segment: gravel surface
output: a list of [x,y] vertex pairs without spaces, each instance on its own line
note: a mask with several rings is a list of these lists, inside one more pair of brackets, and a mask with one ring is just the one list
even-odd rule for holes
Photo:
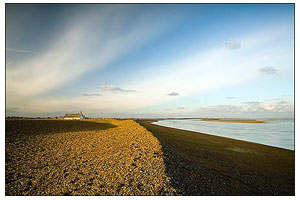
[[175,190],[170,183],[170,179],[166,174],[161,145],[157,139],[147,130],[132,120],[117,120],[109,119],[94,120],[69,121],[61,120],[6,120],[5,175],[5,191],[6,195],[172,195],[181,194],[180,190]]
[[290,150],[284,149],[233,139],[194,132],[165,127],[150,123],[156,120],[138,120],[136,121],[148,129],[155,137],[159,139],[164,155],[164,160],[167,176],[171,177],[172,186],[182,192],[182,195],[213,195],[222,196],[227,195],[231,196],[240,195],[254,196],[271,195],[281,196],[286,195],[291,196],[295,195],[295,152]]

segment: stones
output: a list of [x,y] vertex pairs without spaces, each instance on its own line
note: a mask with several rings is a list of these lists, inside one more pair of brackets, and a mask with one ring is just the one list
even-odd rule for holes
[[137,166],[135,165],[137,164],[133,163],[130,165],[135,168]]
[[28,186],[32,186],[32,181],[28,181],[27,185],[28,183]]
[[[6,184],[5,191],[7,195],[174,195],[174,189],[167,180],[160,143],[153,135],[144,128],[132,120],[93,119],[84,121],[96,123],[110,123],[112,128],[103,130],[75,131],[76,129],[66,126],[63,133],[54,131],[49,134],[40,134],[33,137],[29,134],[14,134],[14,138],[8,138],[6,141]],[[22,122],[21,128],[28,126],[28,130],[37,128],[30,123]],[[23,141],[17,145],[15,141]],[[19,157],[19,161],[14,159]],[[63,122],[59,125],[64,126]]]

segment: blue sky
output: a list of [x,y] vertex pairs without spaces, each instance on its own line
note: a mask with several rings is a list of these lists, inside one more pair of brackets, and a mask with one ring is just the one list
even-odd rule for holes
[[118,5],[102,4],[6,4],[6,115],[33,116],[52,116],[61,115],[67,112],[77,112],[81,110],[87,115],[93,117],[227,117],[258,118],[293,117],[294,111],[294,4],[157,4],[124,4]]

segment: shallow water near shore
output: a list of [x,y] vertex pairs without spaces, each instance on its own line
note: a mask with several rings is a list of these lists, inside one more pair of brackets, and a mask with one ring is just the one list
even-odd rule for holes
[[225,137],[247,141],[287,149],[294,150],[294,120],[288,120],[269,120],[265,123],[234,123],[214,122],[195,120],[163,120],[152,123],[154,124],[174,128],[192,131],[213,135]]

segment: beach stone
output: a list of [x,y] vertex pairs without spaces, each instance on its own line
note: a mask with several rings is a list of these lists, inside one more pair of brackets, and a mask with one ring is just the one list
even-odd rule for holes
[[[89,119],[72,122],[66,122],[62,120],[44,120],[27,120],[11,121],[7,123],[6,141],[6,180],[5,191],[6,195],[62,195],[66,196],[73,195],[174,195],[175,190],[171,185],[169,178],[167,177],[163,159],[163,153],[159,141],[148,131],[133,120],[97,119]],[[24,177],[30,177],[29,181]]]

